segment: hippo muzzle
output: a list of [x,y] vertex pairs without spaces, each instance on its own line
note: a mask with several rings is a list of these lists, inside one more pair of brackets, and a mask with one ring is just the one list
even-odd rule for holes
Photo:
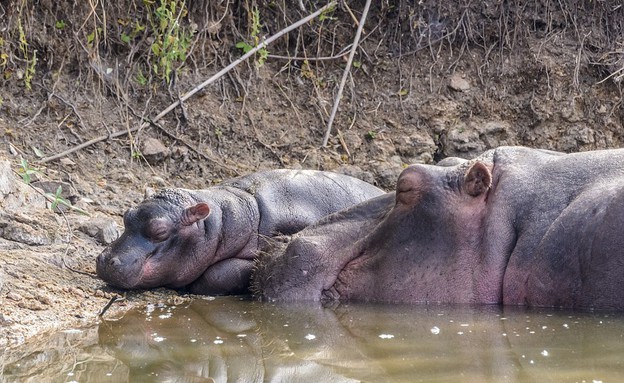
[[98,276],[108,284],[116,288],[129,289],[145,288],[151,286],[145,286],[144,279],[148,250],[142,247],[128,242],[127,238],[120,238],[110,246],[104,249],[96,258],[96,272]]

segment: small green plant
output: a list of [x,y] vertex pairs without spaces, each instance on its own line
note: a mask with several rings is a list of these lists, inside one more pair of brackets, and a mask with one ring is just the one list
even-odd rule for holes
[[36,174],[41,174],[40,171],[30,165],[26,159],[22,158],[21,157],[20,165],[20,169],[16,170],[26,184],[30,184],[32,180],[32,176]]
[[366,138],[370,140],[374,140],[377,136],[377,133],[375,131],[371,130],[366,133]]
[[180,24],[180,19],[185,16],[188,12],[185,6],[185,2],[177,0],[160,0],[160,5],[154,9],[155,1],[144,0],[144,3],[150,12],[148,17],[151,26],[154,39],[151,46],[151,52],[156,61],[152,64],[152,71],[159,77],[163,79],[169,84],[171,80],[171,75],[176,64],[186,62],[187,53],[191,44],[192,32],[186,31]]
[[37,51],[33,49],[32,56],[30,55],[29,50],[28,44],[24,30],[21,23],[21,18],[18,18],[19,44],[19,48],[23,55],[26,62],[26,67],[24,75],[24,79],[25,85],[28,90],[31,90],[31,83],[33,78],[34,78],[37,59],[36,55]]
[[[251,19],[251,32],[250,34],[252,42],[251,44],[244,41],[238,42],[235,46],[243,51],[243,53],[247,53],[256,47],[265,43],[260,41],[260,30],[262,26],[260,20],[260,16],[258,8],[254,7],[250,13]],[[267,49],[264,46],[255,53],[257,54],[256,65],[258,67],[262,66],[265,63],[269,53]]]
[[87,35],[87,46],[92,49],[95,45],[99,39],[102,32],[103,31],[101,27],[97,27],[97,28]]
[[324,11],[323,11],[319,17],[319,21],[330,20],[335,20],[336,18],[330,15],[335,11],[336,7],[335,6],[331,6],[333,7],[330,7]]
[[148,84],[148,80],[141,69],[139,69],[137,75],[135,76],[135,80],[138,84],[142,86],[146,86]]
[[141,32],[145,31],[146,28],[147,27],[138,22],[134,22],[130,23],[131,22],[119,20],[118,22],[125,27],[129,24],[131,25],[132,29],[127,35],[125,32],[122,32],[120,37],[123,42],[127,44],[131,44],[131,43]]
[[52,199],[50,208],[53,212],[57,209],[59,204],[61,204],[70,207],[71,205],[72,204],[61,196],[62,192],[62,187],[60,184],[53,195],[51,192],[46,195]]
[[142,154],[141,152],[137,150],[133,150],[131,154],[131,158],[134,159],[140,159],[142,158]]
[[85,215],[89,215],[89,213],[82,209],[77,207],[73,206],[70,201],[62,197],[62,187],[60,184],[57,188],[55,193],[46,193],[45,195],[47,199],[51,202],[50,210],[55,211],[61,211],[58,205],[62,205],[70,209],[78,212]]
[[58,30],[63,30],[66,26],[66,22],[63,20],[57,20],[55,24],[55,28],[60,29]]
[[0,38],[0,68],[3,72],[4,78],[8,80],[7,74],[11,72],[10,71],[6,71],[5,69],[8,63],[9,54],[4,51],[5,40],[1,37]]

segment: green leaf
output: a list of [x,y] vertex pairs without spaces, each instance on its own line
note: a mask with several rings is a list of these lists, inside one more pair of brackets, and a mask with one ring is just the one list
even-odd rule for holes
[[87,35],[87,44],[89,47],[93,47],[92,46],[96,36],[96,31],[94,31]]
[[129,44],[131,40],[130,36],[124,33],[121,34],[121,39],[124,43]]
[[154,43],[153,45],[152,43],[151,49],[154,54],[154,55],[159,56],[161,51],[160,46],[158,43]]

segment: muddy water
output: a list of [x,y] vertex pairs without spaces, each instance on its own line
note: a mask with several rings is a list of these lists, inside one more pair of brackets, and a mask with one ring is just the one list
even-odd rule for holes
[[624,382],[624,315],[485,306],[389,305],[352,304],[327,309],[313,304],[278,305],[248,301],[230,297],[196,301],[178,306],[155,305],[127,313],[121,320],[103,322],[96,327],[59,333],[44,342],[45,347],[3,357],[1,381],[104,382],[407,382]]

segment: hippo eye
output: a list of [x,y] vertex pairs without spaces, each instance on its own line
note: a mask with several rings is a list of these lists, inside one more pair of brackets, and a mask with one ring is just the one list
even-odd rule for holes
[[405,179],[400,179],[397,184],[396,189],[396,199],[397,203],[401,203],[406,205],[413,206],[417,204],[421,200],[423,192],[422,188],[418,184],[414,184],[413,180]]
[[400,179],[398,183],[397,182],[396,191],[398,193],[403,193],[411,191],[413,189],[413,185],[411,183],[404,179]]
[[148,222],[145,233],[146,237],[156,242],[161,242],[167,239],[170,235],[171,222],[161,218],[159,219],[153,219]]

